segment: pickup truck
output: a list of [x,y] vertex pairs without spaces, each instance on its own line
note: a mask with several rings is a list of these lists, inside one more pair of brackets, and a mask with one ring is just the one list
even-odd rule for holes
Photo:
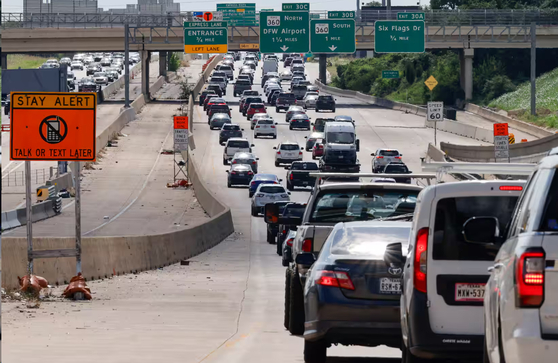
[[[286,272],[285,307],[285,326],[294,335],[304,334],[305,319],[303,290],[307,272],[315,258],[308,258],[308,254],[318,255],[325,241],[336,224],[342,222],[376,220],[387,218],[404,217],[409,218],[410,214],[407,202],[404,209],[397,208],[398,202],[403,199],[415,201],[423,187],[415,185],[352,182],[324,183],[324,179],[335,175],[332,173],[311,173],[310,175],[318,178],[317,182],[307,204],[303,218],[298,220],[294,217],[282,224],[298,225],[297,232],[292,248],[291,262]],[[336,174],[336,178],[346,176],[352,178],[352,174]],[[373,174],[356,174],[361,177],[375,175]],[[428,175],[429,179],[436,175]]]
[[287,171],[286,182],[287,189],[291,191],[296,187],[313,187],[317,178],[310,176],[310,172],[316,172],[319,170],[317,162],[295,161],[291,165],[284,167]]

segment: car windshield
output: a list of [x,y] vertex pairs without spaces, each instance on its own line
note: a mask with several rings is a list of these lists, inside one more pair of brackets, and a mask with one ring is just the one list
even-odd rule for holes
[[377,189],[370,189],[362,188],[360,189],[334,190],[322,190],[318,196],[311,213],[310,222],[325,223],[331,223],[357,221],[371,220],[413,213],[414,209],[414,203],[410,209],[408,205],[398,208],[397,203],[401,198],[417,197],[419,191],[411,190],[390,190],[381,188]]
[[94,77],[104,77],[105,75],[105,73],[101,72],[96,72],[94,75]]
[[406,165],[400,165],[394,164],[396,165],[391,164],[389,165],[387,165],[384,172],[387,173],[391,173],[400,174],[409,173],[409,171]]
[[282,144],[280,149],[283,150],[299,150],[300,147],[296,144]]
[[330,253],[334,255],[348,255],[371,256],[383,258],[387,245],[391,243],[401,243],[403,252],[407,250],[409,236],[410,234],[410,226],[400,226],[394,223],[394,225],[389,227],[385,226],[361,225],[354,226],[348,225],[344,228],[340,228],[333,232],[329,239],[331,240]]
[[333,97],[331,96],[319,96],[319,100],[322,101],[333,101]]
[[240,140],[229,140],[227,147],[238,148],[250,148],[249,143],[248,141]]
[[263,193],[273,194],[284,193],[285,193],[285,189],[281,186],[277,185],[278,186],[262,186],[259,191]]
[[304,205],[290,204],[291,205],[287,205],[283,211],[282,216],[287,218],[294,217],[302,217],[306,208],[306,206]]
[[399,156],[399,152],[396,150],[381,150],[379,153],[379,155],[384,156]]
[[309,162],[307,163],[293,163],[291,169],[294,170],[319,170],[318,165],[315,163]]
[[333,143],[346,144],[350,144],[354,143],[355,138],[353,133],[349,132],[328,132],[327,135],[326,139],[327,137],[328,142]]

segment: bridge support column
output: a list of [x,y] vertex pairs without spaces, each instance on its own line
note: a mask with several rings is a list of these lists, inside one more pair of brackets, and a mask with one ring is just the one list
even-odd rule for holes
[[159,54],[159,75],[165,77],[167,76],[167,62],[168,64],[167,56],[167,52],[165,51],[160,51]]
[[324,84],[328,83],[327,82],[327,56],[324,54],[320,54],[319,57],[319,80]]
[[0,64],[1,62],[1,69],[3,70],[7,69],[7,54],[5,53],[1,53]]
[[471,100],[473,96],[473,65],[474,49],[464,49],[460,54],[460,80],[461,86],[464,91],[466,100]]
[[147,103],[150,99],[149,88],[150,85],[149,82],[150,76],[149,72],[151,57],[151,52],[144,50],[140,52],[141,56],[142,68],[142,91]]

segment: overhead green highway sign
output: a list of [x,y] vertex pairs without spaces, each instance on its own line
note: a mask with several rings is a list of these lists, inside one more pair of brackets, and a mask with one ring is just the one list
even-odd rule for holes
[[224,4],[217,4],[216,7],[217,11],[223,12],[223,20],[228,22],[229,25],[233,26],[235,25],[252,26],[256,25],[256,3],[226,3]]
[[375,51],[379,53],[423,53],[425,50],[425,25],[424,21],[407,21],[402,20],[398,21],[375,21],[374,42]]
[[282,10],[285,11],[309,11],[310,9],[310,4],[308,3],[283,3],[282,6]]
[[310,22],[310,44],[312,53],[353,53],[356,51],[355,36],[355,19],[312,19]]
[[228,31],[227,22],[184,22],[184,52],[196,54],[203,53],[227,53],[228,49]]
[[397,13],[397,20],[425,20],[425,14],[421,12],[401,12]]
[[309,21],[309,12],[305,11],[293,11],[281,12],[276,11],[272,12],[266,12],[260,13],[260,52],[265,53],[287,53],[285,52],[305,53],[310,50]]
[[328,19],[339,19],[337,18],[346,19],[354,19],[355,17],[355,11],[328,11]]

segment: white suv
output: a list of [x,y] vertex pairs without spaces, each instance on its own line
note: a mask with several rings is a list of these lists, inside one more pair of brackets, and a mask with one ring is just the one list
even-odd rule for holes
[[270,119],[261,119],[257,121],[254,131],[254,138],[258,138],[260,136],[270,136],[274,139],[278,138],[277,137],[277,129],[276,127],[277,123],[273,121],[273,119],[268,118]]
[[279,184],[262,183],[258,187],[256,191],[252,197],[251,208],[251,212],[252,216],[256,216],[262,211],[266,204],[281,201],[290,201],[290,192],[287,192],[283,186]]
[[549,363],[558,361],[558,147],[545,158],[540,161],[530,178],[514,212],[505,242],[497,255],[493,266],[489,268],[491,274],[486,286],[484,306],[485,326],[485,363],[522,363],[526,362]]
[[272,148],[276,150],[275,159],[275,166],[278,167],[282,164],[289,164],[295,161],[302,161],[303,157],[302,148],[295,142],[286,141],[281,143],[276,147]]
[[236,153],[240,152],[244,152],[251,153],[254,146],[254,144],[250,144],[248,140],[241,138],[229,138],[226,143],[223,154],[223,165],[228,165],[229,161],[233,158]]
[[395,162],[402,162],[402,155],[398,150],[394,149],[387,149],[383,148],[378,150],[370,155],[373,156],[372,165],[372,169],[374,173],[376,173],[384,169],[384,167],[390,163]]
[[[489,276],[486,268],[492,266],[500,245],[501,232],[509,222],[525,181],[469,181],[439,184],[423,189],[418,196],[414,213],[408,253],[403,274],[403,291],[401,297],[400,312],[403,342],[403,363],[422,362],[421,358],[430,359],[451,359],[456,357],[481,361],[484,336],[483,307],[484,288]],[[500,229],[488,229],[490,225],[499,225]]]

